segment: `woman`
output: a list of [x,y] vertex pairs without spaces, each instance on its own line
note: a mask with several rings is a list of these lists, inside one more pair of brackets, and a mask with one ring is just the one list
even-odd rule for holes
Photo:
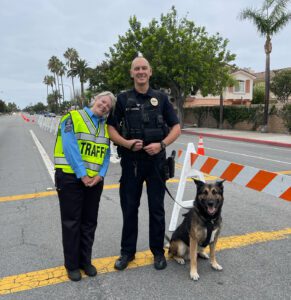
[[59,199],[61,216],[64,259],[64,263],[70,280],[75,281],[81,280],[80,268],[89,276],[97,276],[96,268],[91,264],[92,249],[97,222],[99,203],[103,187],[103,180],[106,174],[108,168],[110,157],[110,143],[107,129],[106,118],[111,109],[113,109],[116,101],[114,95],[110,92],[103,92],[94,97],[94,102],[91,108],[86,107],[82,110],[73,110],[62,118],[59,127],[54,153],[55,169],[55,183]]

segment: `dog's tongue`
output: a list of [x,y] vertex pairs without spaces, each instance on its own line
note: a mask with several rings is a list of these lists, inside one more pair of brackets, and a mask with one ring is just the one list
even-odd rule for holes
[[211,215],[215,213],[216,210],[215,207],[208,207],[208,209],[207,209],[209,214]]

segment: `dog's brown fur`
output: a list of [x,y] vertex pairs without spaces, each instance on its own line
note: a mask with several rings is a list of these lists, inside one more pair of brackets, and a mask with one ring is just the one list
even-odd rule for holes
[[[171,256],[180,264],[185,264],[185,259],[190,258],[190,278],[197,281],[199,277],[197,270],[197,255],[208,260],[208,255],[204,252],[205,244],[207,241],[207,226],[213,229],[209,243],[210,251],[210,262],[213,269],[218,270],[222,270],[222,267],[217,263],[215,255],[215,248],[222,224],[221,211],[224,199],[223,194],[223,181],[218,181],[214,183],[204,183],[201,181],[194,179],[197,188],[197,192],[193,207],[184,216],[184,220],[174,232],[170,241],[169,254]],[[208,233],[210,238],[211,229]]]

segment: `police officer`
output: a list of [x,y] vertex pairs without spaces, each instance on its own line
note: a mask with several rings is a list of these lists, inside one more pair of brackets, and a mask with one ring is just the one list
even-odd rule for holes
[[152,70],[148,61],[142,57],[137,57],[132,62],[130,72],[134,82],[134,89],[121,93],[118,97],[115,111],[108,119],[108,129],[110,137],[117,145],[121,160],[122,172],[120,182],[120,198],[123,217],[123,225],[121,243],[121,254],[113,266],[118,270],[123,270],[135,257],[138,232],[138,211],[144,181],[146,182],[150,220],[149,221],[150,249],[154,256],[154,267],[158,270],[164,269],[167,265],[163,248],[165,229],[165,215],[164,206],[166,153],[165,148],[177,139],[181,132],[178,119],[166,95],[159,91],[152,89],[149,85],[149,80],[152,74]]
[[110,144],[106,121],[106,118],[110,110],[115,105],[115,96],[110,92],[103,92],[96,96],[93,106],[91,108],[86,107],[82,110],[73,110],[62,118],[59,127],[54,152],[55,170],[55,182],[60,204],[64,258],[64,262],[69,278],[73,281],[77,281],[81,280],[81,276],[80,269],[83,269],[86,275],[91,276],[97,276],[96,268],[91,263],[91,258],[95,232],[97,225],[97,218],[100,198],[103,188],[103,180],[108,168],[110,156]]

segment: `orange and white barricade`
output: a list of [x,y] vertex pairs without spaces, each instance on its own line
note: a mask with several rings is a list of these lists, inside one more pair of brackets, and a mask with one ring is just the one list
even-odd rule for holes
[[[186,180],[186,175],[191,176],[205,173],[240,185],[257,191],[266,193],[287,201],[291,201],[291,177],[286,175],[276,173],[258,169],[253,167],[247,166],[210,157],[197,154],[193,145],[194,144],[188,144],[186,151],[178,151],[178,162],[183,162],[183,166],[181,176],[177,193],[176,201],[184,207],[192,207],[194,199],[189,201],[182,201]],[[174,231],[177,224],[179,210],[181,207],[175,203],[169,228],[169,231]],[[197,177],[202,178],[203,174]]]

